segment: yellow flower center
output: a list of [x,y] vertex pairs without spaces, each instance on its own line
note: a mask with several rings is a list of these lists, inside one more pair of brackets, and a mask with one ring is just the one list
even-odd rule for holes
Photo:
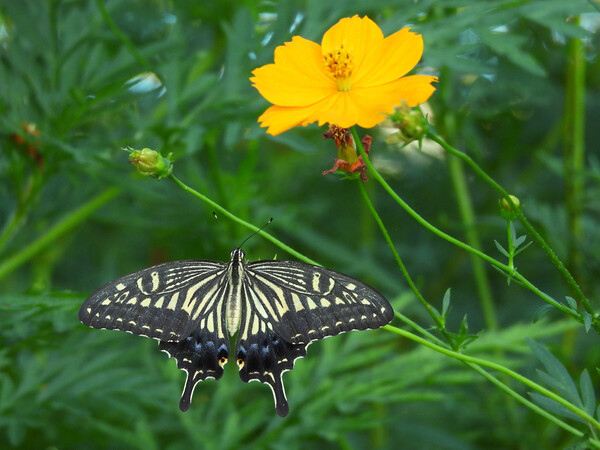
[[338,90],[344,92],[351,90],[351,77],[354,67],[352,57],[352,52],[342,43],[339,47],[323,55],[324,64],[331,74],[337,81]]

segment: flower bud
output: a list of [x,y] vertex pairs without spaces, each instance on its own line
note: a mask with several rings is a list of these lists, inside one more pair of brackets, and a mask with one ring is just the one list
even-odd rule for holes
[[[516,216],[515,211],[511,205],[506,198],[502,198],[499,203],[500,207],[500,212],[503,217],[508,220],[513,220]],[[508,195],[514,204],[517,209],[520,209],[520,201],[518,197],[512,195]]]
[[401,107],[396,107],[394,113],[388,117],[388,123],[391,122],[391,127],[392,127],[398,130],[387,137],[386,142],[391,143],[395,143],[402,142],[409,143],[415,140],[419,141],[423,139],[428,129],[428,122],[419,109],[411,108],[404,103]]
[[164,158],[159,152],[146,148],[140,150],[130,150],[129,158],[129,162],[133,164],[137,169],[139,173],[145,176],[153,176],[160,180],[161,179],[169,176],[172,171],[172,165],[171,154]]

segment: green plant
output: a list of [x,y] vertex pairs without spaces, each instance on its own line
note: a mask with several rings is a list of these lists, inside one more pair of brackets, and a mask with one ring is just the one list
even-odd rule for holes
[[[389,448],[401,442],[407,447],[464,448],[598,447],[600,426],[594,387],[598,378],[598,264],[599,245],[597,196],[600,166],[593,150],[598,132],[592,123],[598,102],[598,37],[587,26],[599,17],[596,2],[550,0],[449,3],[372,1],[200,2],[26,0],[0,3],[0,389],[0,440],[14,447],[29,447],[236,448],[243,446],[290,448],[324,445],[346,448]],[[284,421],[273,414],[270,394],[259,383],[243,384],[230,366],[221,381],[200,383],[188,413],[176,409],[183,376],[152,342],[121,333],[91,331],[77,321],[77,311],[87,294],[108,280],[159,262],[178,259],[226,259],[229,251],[271,216],[275,222],[244,245],[250,259],[300,259],[351,274],[377,287],[393,304],[397,319],[383,330],[345,335],[316,344],[285,378],[292,410]],[[330,140],[317,139],[322,129],[312,126],[268,137],[255,121],[267,106],[248,82],[252,69],[273,61],[273,49],[297,34],[316,41],[339,17],[368,14],[389,35],[407,23],[425,39],[423,67],[436,67],[439,82],[426,113],[420,145],[384,144],[387,129],[352,130],[370,182],[320,176],[336,156]],[[173,155],[173,175],[158,181],[134,173],[122,148],[147,148]],[[374,138],[368,156],[359,144],[367,132]],[[211,218],[217,210],[222,226]],[[497,203],[504,199],[504,217]]]

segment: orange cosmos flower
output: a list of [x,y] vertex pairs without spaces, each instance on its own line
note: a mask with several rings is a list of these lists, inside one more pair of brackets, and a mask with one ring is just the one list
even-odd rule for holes
[[393,107],[404,102],[410,106],[416,106],[426,101],[436,89],[431,85],[438,77],[421,75],[404,76],[420,61],[423,50],[422,37],[405,28],[385,38],[379,27],[367,17],[355,17],[342,19],[324,34],[321,45],[295,35],[290,42],[276,48],[273,63],[254,70],[250,79],[262,96],[273,104],[258,119],[262,127],[268,127],[267,132],[273,135],[279,134],[295,126],[305,126],[313,122],[334,124],[346,128],[356,125],[366,128],[373,127],[394,111]]

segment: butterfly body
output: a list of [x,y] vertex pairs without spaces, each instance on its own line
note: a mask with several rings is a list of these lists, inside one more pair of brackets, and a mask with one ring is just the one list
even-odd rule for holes
[[[305,356],[307,345],[316,340],[348,331],[378,328],[390,322],[394,313],[386,299],[373,288],[349,276],[320,267],[298,262],[273,260],[245,262],[243,249],[233,249],[229,263],[204,260],[191,260],[168,262],[127,275],[104,285],[86,299],[79,312],[79,318],[85,325],[102,329],[117,329],[157,339],[160,349],[176,360],[178,368],[188,373],[180,404],[180,410],[189,409],[194,388],[198,382],[208,378],[219,379],[228,360],[233,357],[238,366],[241,379],[246,382],[256,380],[269,385],[273,391],[277,414],[286,416],[289,410],[282,378],[283,373],[293,368],[295,360]],[[237,332],[237,341],[232,355],[229,341]]]

